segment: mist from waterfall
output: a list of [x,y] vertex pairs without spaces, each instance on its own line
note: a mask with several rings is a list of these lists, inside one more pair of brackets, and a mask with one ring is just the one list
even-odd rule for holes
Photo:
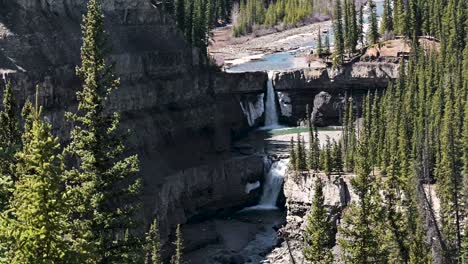
[[288,160],[281,160],[276,162],[272,162],[269,158],[265,158],[265,181],[263,187],[263,192],[262,196],[258,205],[251,207],[245,209],[250,210],[274,210],[279,208],[276,205],[278,198],[283,186],[284,178],[288,165]]

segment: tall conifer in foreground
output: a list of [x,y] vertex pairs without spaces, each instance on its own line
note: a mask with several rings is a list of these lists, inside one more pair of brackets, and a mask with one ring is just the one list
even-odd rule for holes
[[60,145],[57,138],[51,134],[51,125],[41,120],[41,109],[36,102],[36,107],[30,118],[34,120],[29,130],[24,132],[30,134],[30,140],[25,143],[21,151],[17,154],[18,162],[16,166],[17,181],[14,187],[10,208],[5,216],[11,218],[2,223],[2,236],[9,237],[9,250],[7,257],[7,263],[31,263],[44,264],[67,263],[67,252],[69,248],[67,214],[68,212],[64,198],[63,158],[60,154]]
[[323,184],[320,178],[317,178],[315,185],[315,190],[312,202],[311,210],[307,217],[307,222],[304,235],[305,246],[303,251],[304,257],[309,263],[318,264],[322,264],[333,263],[333,257],[332,250],[333,240],[331,236],[331,225],[328,218],[328,213],[324,203]]
[[106,113],[105,107],[108,103],[110,94],[119,87],[119,80],[114,76],[113,67],[106,64],[106,37],[104,31],[104,19],[100,0],[89,0],[88,5],[88,10],[83,20],[82,30],[83,36],[83,45],[81,49],[81,66],[77,68],[77,74],[83,82],[83,89],[77,93],[78,109],[77,113],[67,113],[67,117],[72,121],[74,126],[71,135],[71,142],[64,152],[69,162],[67,174],[68,182],[67,192],[71,200],[71,204],[73,209],[74,249],[79,255],[77,259],[81,258],[83,263],[110,263],[120,261],[123,257],[142,251],[141,245],[132,235],[135,227],[134,218],[135,211],[138,207],[135,200],[140,188],[140,181],[134,179],[139,169],[137,156],[124,157],[125,150],[119,130],[119,113]]

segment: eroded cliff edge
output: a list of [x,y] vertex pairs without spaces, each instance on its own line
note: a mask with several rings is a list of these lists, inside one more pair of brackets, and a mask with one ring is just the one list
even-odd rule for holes
[[[174,22],[160,13],[153,0],[104,0],[103,5],[111,53],[110,59],[114,62],[117,74],[121,79],[121,88],[113,94],[108,107],[109,111],[117,110],[122,113],[122,128],[130,131],[128,141],[129,151],[138,153],[141,161],[141,176],[144,180],[144,215],[147,222],[154,214],[159,217],[163,242],[167,239],[174,225],[185,222],[195,216],[214,214],[224,208],[237,207],[254,202],[259,193],[245,194],[245,183],[261,180],[263,176],[263,158],[257,155],[243,156],[231,152],[232,139],[250,127],[240,104],[257,98],[264,91],[267,78],[265,73],[228,74],[204,69],[198,58],[198,53],[185,43]],[[46,118],[52,122],[56,134],[65,139],[70,126],[64,119],[64,112],[76,109],[75,93],[80,89],[80,82],[75,75],[75,66],[79,64],[81,40],[80,28],[81,18],[85,10],[85,0],[0,0],[0,76],[12,81],[17,104],[22,107],[26,99],[33,99],[36,84],[40,84],[39,102],[44,106]]]

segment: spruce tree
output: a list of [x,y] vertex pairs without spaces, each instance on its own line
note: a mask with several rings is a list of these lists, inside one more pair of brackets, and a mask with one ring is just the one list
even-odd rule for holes
[[392,9],[390,0],[384,0],[383,9],[382,20],[380,26],[380,34],[383,35],[389,32],[393,31],[393,20]]
[[332,146],[330,138],[327,135],[326,142],[326,143],[324,151],[324,164],[323,162],[324,167],[324,171],[327,176],[330,176],[333,170],[333,165],[332,150]]
[[68,254],[69,247],[67,215],[68,211],[67,204],[63,191],[65,184],[63,174],[64,170],[62,157],[59,153],[60,145],[57,138],[51,134],[51,125],[41,120],[42,109],[36,105],[33,115],[33,121],[30,131],[24,131],[30,135],[30,140],[26,142],[21,150],[17,155],[18,161],[16,168],[17,181],[15,184],[10,208],[4,216],[11,218],[2,224],[2,236],[9,238],[9,250],[6,255],[7,263],[36,263],[40,264],[61,263],[69,263]]
[[342,65],[343,64],[344,56],[344,41],[343,30],[342,11],[341,0],[336,0],[335,2],[334,23],[333,25],[335,33],[334,52],[333,60],[333,64],[335,68]]
[[15,114],[15,107],[11,84],[12,83],[7,82],[3,95],[3,102],[0,114],[0,213],[6,209],[7,209],[9,200],[11,196],[11,192],[13,187],[15,163],[16,162],[15,155],[19,148],[21,139],[19,130],[18,121]]
[[369,31],[368,33],[371,44],[375,44],[378,43],[379,39],[378,25],[376,9],[376,6],[373,0],[369,0],[368,3],[371,14],[370,15],[370,24]]
[[295,142],[293,137],[291,137],[290,144],[290,158],[289,160],[290,164],[290,168],[294,170],[297,170],[296,164],[297,162],[297,155],[296,151]]
[[177,25],[179,29],[183,32],[185,31],[185,0],[175,0],[175,12]]
[[172,257],[171,262],[171,264],[182,264],[183,262],[183,239],[180,225],[177,225],[176,233],[176,237],[175,246],[176,246],[175,253]]
[[357,156],[356,167],[357,176],[352,179],[352,186],[359,200],[353,202],[345,211],[339,231],[342,236],[338,242],[342,249],[342,254],[341,258],[344,263],[385,263],[385,252],[381,247],[382,228],[381,223],[383,222],[380,209],[381,205],[381,200],[379,196],[377,183],[375,179],[370,176],[371,170],[371,165],[369,157],[369,143],[364,132],[359,141]]
[[141,245],[133,238],[125,238],[124,234],[133,235],[136,224],[134,220],[134,213],[139,208],[135,198],[139,193],[141,182],[134,179],[139,169],[138,158],[134,156],[124,157],[125,149],[122,136],[119,130],[119,113],[107,113],[106,106],[113,91],[119,87],[119,81],[114,74],[113,67],[106,64],[106,37],[104,29],[104,18],[100,0],[89,0],[87,8],[87,13],[84,17],[82,26],[83,40],[81,51],[81,65],[77,69],[77,74],[83,82],[83,89],[77,93],[78,109],[77,113],[67,113],[68,118],[74,126],[71,132],[71,141],[64,152],[69,162],[67,174],[67,195],[71,199],[74,233],[72,238],[74,242],[74,250],[80,254],[76,258],[81,259],[82,263],[107,263],[121,260],[126,255],[132,255],[142,251]]
[[305,246],[303,251],[304,257],[309,263],[320,264],[333,263],[333,256],[332,251],[333,243],[333,239],[331,235],[331,226],[329,219],[328,212],[324,204],[323,183],[320,178],[317,178],[315,185],[315,190],[311,208],[309,213],[307,216],[307,223],[305,228],[304,237]]
[[340,140],[339,142],[334,145],[333,154],[333,159],[334,169],[338,174],[340,176],[344,169],[342,153],[342,144]]
[[319,27],[318,31],[317,48],[317,53],[318,57],[321,57],[323,54],[322,37],[320,36],[322,35],[320,27]]
[[145,264],[161,264],[163,263],[161,257],[161,245],[159,235],[159,231],[158,222],[156,218],[155,218],[146,236],[146,251]]
[[327,55],[331,54],[330,41],[329,33],[327,32],[325,39],[325,54]]

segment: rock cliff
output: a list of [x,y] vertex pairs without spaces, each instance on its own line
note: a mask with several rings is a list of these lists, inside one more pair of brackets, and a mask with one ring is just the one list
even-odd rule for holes
[[[144,180],[144,215],[147,222],[154,214],[160,218],[162,239],[166,240],[174,226],[197,216],[209,215],[225,208],[243,206],[258,198],[259,193],[246,194],[244,189],[247,182],[255,182],[263,179],[263,159],[256,155],[244,156],[233,154],[230,150],[232,139],[250,127],[240,104],[256,100],[264,92],[267,76],[262,73],[240,74],[231,75],[205,69],[198,60],[198,53],[185,43],[173,20],[160,13],[155,0],[104,0],[105,21],[111,50],[110,61],[114,62],[117,74],[121,79],[121,88],[112,95],[108,109],[121,111],[123,129],[131,131],[128,141],[129,152],[138,153],[141,161],[141,176]],[[33,99],[36,84],[40,84],[39,101],[45,108],[45,116],[53,125],[56,134],[63,138],[67,137],[70,126],[64,119],[64,112],[76,109],[75,93],[80,89],[80,82],[75,75],[75,66],[79,64],[81,40],[80,28],[81,18],[85,10],[85,0],[0,0],[0,77],[12,81],[17,104],[22,107],[26,99]],[[260,123],[262,118],[257,116],[253,125]]]
[[369,62],[356,60],[347,64],[338,70],[334,70],[330,67],[316,68],[308,68],[299,70],[284,72],[277,72],[274,77],[274,86],[278,94],[281,111],[281,121],[293,125],[306,118],[306,105],[309,104],[314,111],[315,123],[322,126],[339,124],[341,105],[345,96],[352,96],[358,100],[370,90],[372,91],[384,89],[387,87],[390,81],[397,78],[399,65],[398,60],[382,62]]

